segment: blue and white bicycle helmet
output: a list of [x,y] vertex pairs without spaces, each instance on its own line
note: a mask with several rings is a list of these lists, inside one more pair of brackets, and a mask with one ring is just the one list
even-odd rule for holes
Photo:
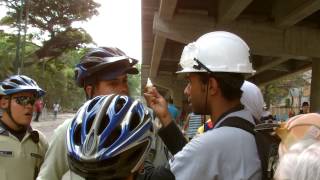
[[98,96],[84,104],[77,113],[68,129],[67,137],[68,155],[68,159],[71,170],[85,178],[104,179],[111,179],[124,178],[133,173],[138,171],[150,149],[152,138],[152,119],[150,114],[138,100],[134,100],[127,96],[113,95],[107,96]]
[[117,48],[105,47],[99,48],[93,48],[81,58],[80,63],[76,65],[75,70],[75,76],[76,84],[80,87],[84,87],[87,85],[91,85],[100,80],[111,80],[115,78],[120,75],[127,74],[125,73],[132,74],[138,74],[138,70],[134,66],[138,61],[126,55],[124,52]]
[[3,95],[11,95],[16,93],[25,92],[34,92],[37,97],[41,97],[45,95],[45,91],[39,87],[37,83],[32,79],[27,76],[23,75],[14,75],[12,76],[11,76],[0,83],[0,88],[2,92]]

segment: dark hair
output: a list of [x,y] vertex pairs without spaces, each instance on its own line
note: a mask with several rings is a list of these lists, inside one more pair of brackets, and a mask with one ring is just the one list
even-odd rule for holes
[[308,102],[304,102],[303,101],[302,106],[309,106],[309,103]]
[[221,92],[224,98],[228,100],[231,100],[240,99],[242,95],[242,91],[241,89],[242,85],[244,82],[244,76],[243,74],[235,73],[220,72],[217,72],[213,73],[198,73],[200,74],[200,78],[202,82],[202,83],[207,84],[209,80],[209,78],[215,78],[217,81],[221,90]]

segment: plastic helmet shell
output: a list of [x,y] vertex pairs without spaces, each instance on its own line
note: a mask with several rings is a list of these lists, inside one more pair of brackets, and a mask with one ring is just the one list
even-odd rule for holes
[[132,58],[128,56],[118,48],[103,47],[101,48],[94,48],[89,50],[81,59],[80,63],[76,65],[74,72],[75,72],[75,79],[76,83],[79,87],[83,87],[88,84],[94,84],[98,80],[109,80],[114,78],[125,73],[132,74],[138,74],[138,70],[134,66],[137,62],[137,60]]
[[150,148],[152,139],[152,120],[151,116],[148,112],[138,100],[134,100],[127,96],[113,95],[107,96],[99,96],[85,103],[80,109],[76,115],[68,130],[67,138],[68,152],[68,158],[71,169],[76,173],[84,177],[94,177],[107,176],[111,178],[109,179],[122,177],[138,170]]
[[5,95],[10,95],[22,92],[32,92],[36,94],[36,96],[40,97],[45,95],[45,91],[39,87],[37,83],[32,79],[27,76],[23,75],[15,75],[11,76],[0,83],[0,94]]
[[205,34],[199,38],[194,42],[187,45],[184,49],[180,60],[180,64],[183,69],[176,73],[202,72],[206,72],[204,68],[197,69],[193,66],[198,64],[194,59],[198,60],[204,65],[212,72],[220,72],[243,73],[247,73],[251,74],[255,72],[252,67],[249,57],[250,57],[248,45],[238,36],[232,33],[227,32],[223,31],[216,31]]

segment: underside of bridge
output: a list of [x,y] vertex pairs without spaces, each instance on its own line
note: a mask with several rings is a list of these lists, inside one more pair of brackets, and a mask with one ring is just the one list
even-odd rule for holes
[[261,85],[282,77],[307,70],[312,68],[311,105],[312,111],[320,111],[320,81],[316,81],[320,76],[320,0],[217,0],[203,0],[199,1],[191,0],[142,0],[142,18],[143,52],[141,79],[143,87],[148,77],[152,79],[155,84],[168,90],[174,98],[174,103],[181,105],[185,80],[174,73],[179,69],[178,64],[183,47],[188,43],[195,41],[198,37],[207,32],[221,30],[233,32],[243,38],[248,44],[251,50],[251,58],[254,68],[257,72],[253,75],[246,78],[259,85]]

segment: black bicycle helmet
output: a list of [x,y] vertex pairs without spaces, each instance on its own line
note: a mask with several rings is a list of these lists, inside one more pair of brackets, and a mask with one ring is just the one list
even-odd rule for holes
[[85,87],[85,85],[91,85],[100,80],[109,80],[114,79],[118,76],[128,73],[129,74],[138,74],[138,70],[134,66],[138,61],[126,55],[124,52],[117,48],[105,47],[95,48],[89,50],[89,51],[85,56],[81,58],[80,63],[76,65],[75,70],[75,76],[76,84],[80,87]]
[[107,96],[98,96],[84,104],[80,109],[74,118],[72,123],[68,129],[67,139],[68,153],[68,159],[71,170],[85,178],[92,179],[113,179],[124,178],[135,172],[139,169],[150,149],[152,138],[152,119],[150,114],[138,100],[134,100],[127,96],[113,95]]

